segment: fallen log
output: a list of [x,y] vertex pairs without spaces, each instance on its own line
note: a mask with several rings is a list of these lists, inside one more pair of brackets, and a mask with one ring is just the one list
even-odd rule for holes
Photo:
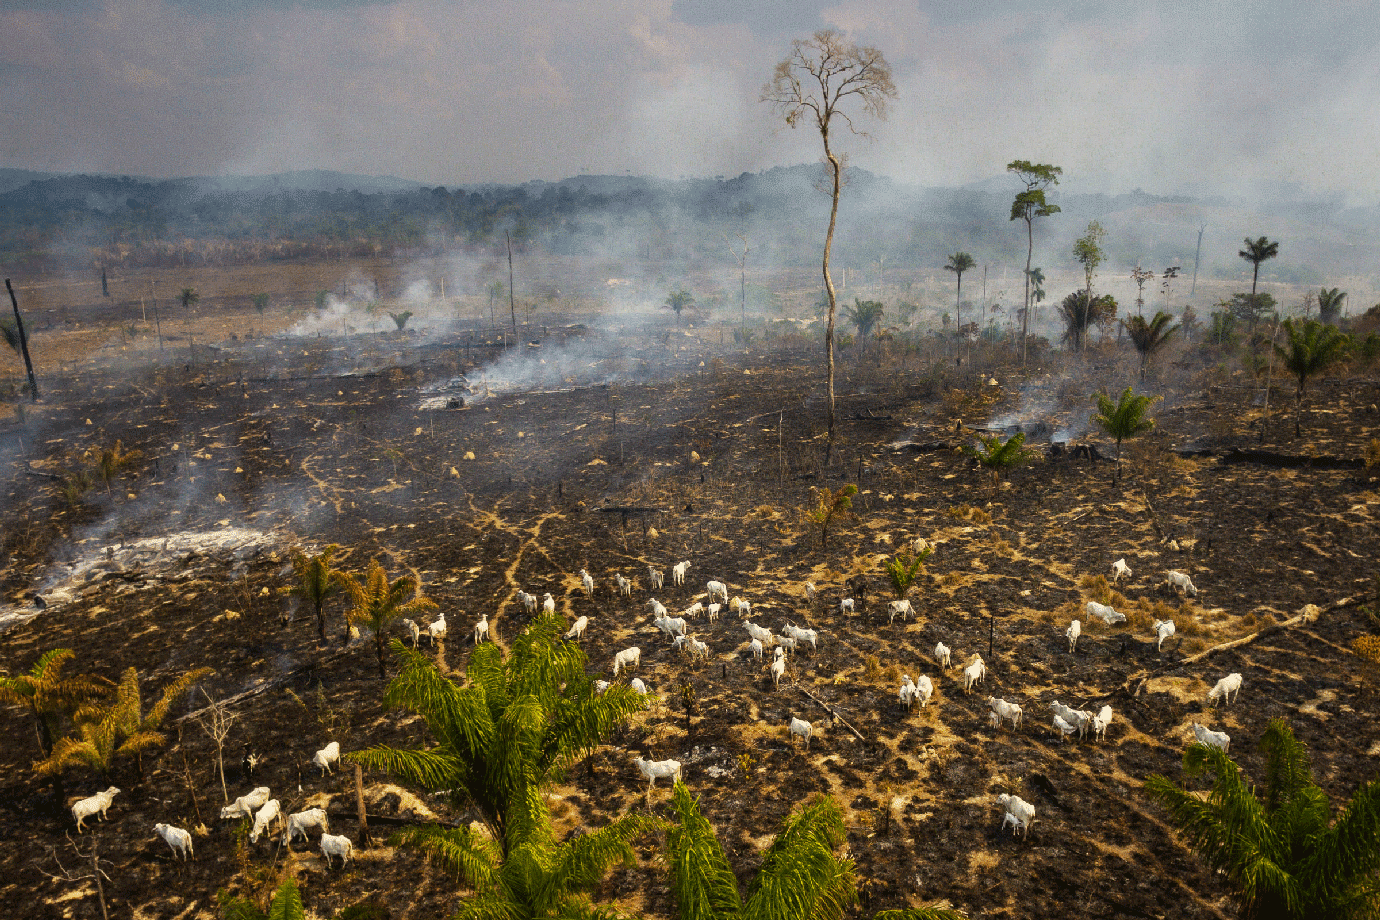
[[828,712],[833,719],[841,723],[860,741],[866,741],[865,737],[855,728],[848,722],[834,709],[816,697],[803,687],[798,685],[800,692]]
[[1314,621],[1323,614],[1334,610],[1357,605],[1366,599],[1361,596],[1349,596],[1322,606],[1308,605],[1297,615],[1282,622],[1270,624],[1254,633],[1216,645],[1201,652],[1153,670],[1143,669],[1128,677],[1121,687],[1133,697],[1138,694],[1148,680],[1170,670],[1193,664],[1219,652],[1246,646],[1263,637],[1277,634],[1290,627]]

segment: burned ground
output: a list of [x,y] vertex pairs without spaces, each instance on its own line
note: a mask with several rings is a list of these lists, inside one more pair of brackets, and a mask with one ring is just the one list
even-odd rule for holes
[[[665,813],[665,788],[647,797],[632,756],[676,757],[744,881],[790,807],[817,791],[838,797],[870,910],[944,899],[976,916],[1232,917],[1227,889],[1185,850],[1138,788],[1153,771],[1176,776],[1193,720],[1232,734],[1232,751],[1254,777],[1262,774],[1254,743],[1271,717],[1286,716],[1313,753],[1318,780],[1336,800],[1375,776],[1374,671],[1348,648],[1369,626],[1362,602],[1379,543],[1380,490],[1354,462],[1380,426],[1373,380],[1319,386],[1302,441],[1276,416],[1262,446],[1278,455],[1336,457],[1352,465],[1284,467],[1223,459],[1232,446],[1259,447],[1255,391],[1224,381],[1164,389],[1156,432],[1128,448],[1119,485],[1110,462],[1041,459],[999,486],[957,452],[956,422],[995,428],[1004,417],[1082,434],[1090,391],[1124,385],[1126,366],[1016,369],[987,362],[978,375],[884,346],[845,358],[840,384],[841,450],[823,467],[823,409],[813,351],[789,340],[746,351],[721,344],[720,334],[664,329],[630,342],[585,335],[578,350],[556,335],[508,360],[562,368],[519,389],[494,388],[458,408],[419,409],[431,386],[465,372],[476,385],[489,359],[467,338],[415,349],[404,336],[377,336],[367,353],[327,340],[264,339],[197,363],[51,377],[44,402],[0,433],[13,450],[4,473],[4,667],[16,673],[53,646],[76,650],[76,668],[112,678],[135,665],[149,690],[190,667],[215,667],[203,686],[217,698],[242,694],[230,743],[234,763],[244,742],[269,759],[256,776],[291,810],[327,802],[336,832],[353,833],[353,778],[346,769],[321,779],[307,764],[323,744],[424,743],[419,722],[383,708],[370,646],[340,647],[340,600],[332,601],[328,644],[319,647],[309,613],[281,626],[290,546],[342,545],[339,567],[358,571],[376,556],[394,573],[414,573],[448,616],[451,637],[431,654],[462,679],[472,622],[485,612],[500,643],[526,622],[515,591],[553,592],[563,615],[593,617],[584,646],[596,671],[629,644],[644,649],[639,673],[661,700],[552,792],[553,813],[563,834],[636,808]],[[180,705],[166,746],[115,773],[122,793],[97,831],[113,916],[213,917],[217,889],[261,893],[283,859],[302,880],[308,905],[322,917],[376,893],[395,917],[445,917],[458,894],[453,881],[412,853],[376,845],[347,870],[328,870],[312,849],[247,848],[215,814],[222,803],[213,747]],[[98,917],[92,886],[51,881],[49,847],[69,865],[71,817],[29,770],[38,746],[25,715],[3,710],[0,912],[7,916]],[[788,619],[820,630],[820,649],[798,653],[775,690],[736,617],[691,627],[712,649],[708,665],[679,660],[645,614],[647,564],[664,569],[690,560],[688,584],[656,594],[672,611],[688,606],[712,577],[753,602],[753,619],[776,630]],[[69,508],[51,486],[82,450],[118,441],[145,454],[126,478]],[[882,561],[917,535],[937,545],[913,598],[918,620],[887,625]],[[652,917],[674,915],[651,839],[639,866],[614,871],[596,895]],[[823,548],[799,515],[815,485],[858,484],[854,508]],[[1061,742],[1047,721],[1050,701],[1115,709],[1107,743]],[[367,775],[372,813],[467,820],[470,816]],[[1116,629],[1088,622],[1076,654],[1069,654],[1063,630],[1088,599],[1112,600],[1131,620]],[[1000,834],[996,793],[1017,792],[1039,810],[1028,839]],[[151,831],[156,821],[209,828],[184,866]],[[901,673],[930,675],[937,689],[930,706],[906,716],[895,701]],[[1017,731],[987,725],[988,694],[1023,704],[1028,721]],[[1238,703],[1209,712],[1206,690],[1232,670],[1246,676]],[[845,578],[867,576],[874,596],[855,616],[838,613]],[[1168,568],[1189,572],[1202,593],[1183,600],[1160,586]],[[974,652],[988,660],[987,681],[966,696],[960,666]],[[1169,613],[1180,632],[1157,654],[1149,621]],[[815,723],[808,754],[787,740],[791,715]],[[108,783],[72,769],[62,791],[87,794]],[[1100,582],[1120,556],[1132,567],[1130,583]],[[938,640],[953,648],[955,668],[941,672],[931,654]],[[1260,631],[1255,641],[1187,662],[1206,648]],[[630,600],[611,591],[615,570],[636,580]],[[580,591],[580,567],[599,581],[592,600]],[[60,600],[30,618],[35,591]],[[1280,627],[1309,603],[1324,613]],[[698,712],[686,715],[682,686],[693,686]],[[228,765],[232,797],[250,786]],[[813,606],[804,598],[807,579],[822,589]],[[659,509],[626,517],[609,506]],[[863,737],[829,718],[828,704]]]

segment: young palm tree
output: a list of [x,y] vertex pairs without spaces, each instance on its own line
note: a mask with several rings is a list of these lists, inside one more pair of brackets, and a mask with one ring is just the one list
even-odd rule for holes
[[189,311],[191,307],[199,302],[200,296],[198,292],[193,288],[188,287],[181,290],[178,296],[184,310],[184,314]]
[[944,269],[955,273],[957,281],[956,308],[957,314],[957,326],[962,329],[961,299],[961,279],[964,272],[974,267],[976,263],[972,256],[966,252],[960,251],[948,257]]
[[33,717],[39,745],[44,757],[51,755],[62,717],[109,693],[111,686],[108,681],[87,675],[63,676],[62,671],[64,665],[76,656],[71,649],[53,649],[43,654],[26,674],[0,677],[0,701],[25,706]]
[[884,313],[884,307],[881,302],[870,300],[864,301],[855,297],[855,306],[845,308],[845,319],[857,328],[859,335],[859,339],[864,339],[873,332]]
[[927,560],[933,553],[933,546],[927,546],[917,555],[900,554],[885,562],[884,567],[898,599],[905,599]]
[[586,673],[586,656],[578,644],[561,640],[568,626],[554,614],[542,613],[513,640],[507,654],[496,643],[482,643],[470,654],[463,688],[450,680],[425,656],[394,640],[391,646],[403,664],[383,695],[386,706],[406,708],[422,716],[435,745],[425,749],[399,749],[380,745],[346,757],[372,769],[388,772],[431,792],[446,790],[457,806],[475,806],[494,840],[506,847],[508,825],[515,819],[511,803],[552,781],[553,774],[594,751],[610,731],[644,708],[644,697],[626,685],[616,684],[597,695],[592,677]]
[[295,548],[291,552],[290,556],[297,582],[285,591],[312,605],[315,614],[319,639],[325,641],[324,603],[339,587],[331,566],[332,557],[341,547],[331,543],[318,554],[310,556]]
[[[839,920],[858,900],[853,860],[836,855],[846,837],[841,810],[831,797],[818,797],[791,814],[764,855],[761,867],[750,883],[746,900],[739,893],[736,879],[714,829],[699,811],[698,803],[679,780],[673,790],[672,809],[677,820],[667,833],[667,863],[673,896],[683,920]],[[961,913],[935,908],[881,912],[873,920],[961,920]]]
[[1297,378],[1295,438],[1301,435],[1302,401],[1307,380],[1324,372],[1348,356],[1352,344],[1349,337],[1332,326],[1311,319],[1299,327],[1292,319],[1283,320],[1282,327],[1288,338],[1287,348],[1278,344],[1274,345],[1275,353],[1281,358],[1289,372]]
[[1145,792],[1169,811],[1171,821],[1184,833],[1190,846],[1213,870],[1223,872],[1235,889],[1245,920],[1299,920],[1371,917],[1380,905],[1380,886],[1375,878],[1380,866],[1380,781],[1373,781],[1358,790],[1334,819],[1327,795],[1313,782],[1307,750],[1282,719],[1273,719],[1259,742],[1267,762],[1263,800],[1245,779],[1234,761],[1219,749],[1195,743],[1184,754],[1184,768],[1190,775],[1209,775],[1213,785],[1206,798],[1186,790],[1160,774],[1145,780]]
[[803,516],[807,522],[821,533],[821,549],[827,549],[827,537],[832,525],[852,511],[852,499],[858,492],[856,485],[846,484],[835,492],[826,486],[813,488],[816,493],[816,504],[811,508],[806,508],[803,512]]
[[1036,455],[1034,451],[1023,447],[1025,436],[1024,432],[1019,432],[1003,442],[999,435],[984,436],[978,435],[978,446],[963,446],[963,453],[975,459],[992,473],[994,488],[1001,477],[1015,467],[1032,461]]
[[144,714],[137,670],[132,667],[124,672],[113,699],[107,703],[92,703],[77,711],[74,719],[79,736],[57,739],[49,757],[35,764],[35,770],[42,775],[56,774],[71,764],[85,764],[110,779],[118,756],[135,755],[142,775],[142,752],[165,742],[167,738],[160,729],[171,707],[199,681],[211,673],[212,668],[199,668],[186,673],[166,686],[159,700]]
[[1129,386],[1115,403],[1104,391],[1092,396],[1098,410],[1093,420],[1107,436],[1114,438],[1116,442],[1116,468],[1114,483],[1119,483],[1122,440],[1133,438],[1154,428],[1154,421],[1146,415],[1151,404],[1160,397],[1135,395]]
[[1149,358],[1165,344],[1181,326],[1171,324],[1173,316],[1158,310],[1153,319],[1148,322],[1141,316],[1130,317],[1124,322],[1127,332],[1140,356],[1140,378],[1143,382]]
[[1344,300],[1347,296],[1346,292],[1341,292],[1339,288],[1328,289],[1323,287],[1317,295],[1320,319],[1324,324],[1335,325],[1341,314]]
[[423,611],[437,609],[437,604],[421,594],[415,579],[409,576],[401,576],[390,584],[384,568],[373,558],[362,582],[354,575],[347,573],[336,573],[336,580],[349,596],[353,607],[347,612],[347,625],[361,625],[368,628],[373,634],[380,680],[386,677],[384,650],[386,632],[395,621]]
[[679,289],[669,294],[664,304],[675,312],[677,323],[679,323],[683,311],[694,303],[695,298],[690,292],[684,289]]

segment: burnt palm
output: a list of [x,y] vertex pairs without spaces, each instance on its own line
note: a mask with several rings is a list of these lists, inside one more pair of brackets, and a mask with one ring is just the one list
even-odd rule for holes
[[1114,401],[1104,391],[1093,396],[1098,412],[1092,419],[1105,433],[1116,440],[1116,471],[1114,481],[1119,483],[1122,441],[1141,435],[1153,429],[1155,423],[1147,414],[1150,406],[1158,397],[1134,394],[1131,387],[1127,387],[1118,400]]
[[164,743],[166,739],[161,727],[173,705],[190,691],[196,683],[213,672],[210,668],[195,669],[180,676],[167,685],[156,703],[145,713],[137,670],[132,667],[125,671],[112,700],[85,705],[73,716],[78,735],[57,739],[48,758],[35,764],[36,772],[46,775],[56,774],[74,763],[93,768],[109,779],[119,756],[141,756],[143,752]]
[[317,554],[309,556],[297,549],[292,550],[290,557],[297,583],[286,589],[288,593],[311,605],[315,615],[319,639],[325,641],[325,623],[324,606],[326,601],[339,587],[331,567],[332,557],[341,547],[332,543]]
[[1285,367],[1297,380],[1295,437],[1300,436],[1302,404],[1306,384],[1309,378],[1323,373],[1349,356],[1351,345],[1350,338],[1332,326],[1312,320],[1298,326],[1293,319],[1285,319],[1281,326],[1287,337],[1287,346],[1274,345],[1275,352],[1282,360]]
[[1208,777],[1212,785],[1207,797],[1188,791],[1160,774],[1149,777],[1143,786],[1149,796],[1167,809],[1171,820],[1186,837],[1189,845],[1213,870],[1222,872],[1233,886],[1246,920],[1371,917],[1380,905],[1380,888],[1374,876],[1380,865],[1380,780],[1360,788],[1334,819],[1327,794],[1313,782],[1307,750],[1283,720],[1272,719],[1259,745],[1267,760],[1262,798],[1242,775],[1236,763],[1223,751],[1195,742],[1184,754],[1184,769],[1191,775]]
[[1171,325],[1173,316],[1158,310],[1153,319],[1147,322],[1143,317],[1138,315],[1127,319],[1125,325],[1127,333],[1140,356],[1140,377],[1143,382],[1149,359],[1180,329],[1179,325]]
[[380,679],[386,676],[385,655],[385,634],[392,624],[403,618],[437,608],[437,604],[419,592],[417,582],[409,576],[401,576],[391,583],[377,559],[372,559],[362,581],[353,574],[337,572],[335,579],[349,597],[352,605],[347,614],[347,623],[366,627],[372,632]]
[[0,677],[0,701],[22,705],[33,716],[40,748],[45,757],[51,754],[62,717],[108,693],[112,687],[108,681],[87,675],[63,676],[63,666],[76,656],[71,649],[53,649],[43,654],[28,672],[15,676]]
[[964,272],[974,267],[976,263],[970,254],[960,251],[948,257],[944,269],[955,273],[957,282],[956,307],[958,328],[962,329],[961,296],[961,279]]

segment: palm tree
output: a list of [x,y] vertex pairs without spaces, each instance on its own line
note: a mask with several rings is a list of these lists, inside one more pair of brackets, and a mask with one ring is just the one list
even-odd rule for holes
[[200,296],[198,292],[193,288],[188,287],[181,290],[178,296],[179,301],[181,302],[184,310],[184,314],[189,311],[191,307],[199,302]]
[[1125,323],[1126,330],[1140,356],[1140,379],[1144,381],[1146,368],[1149,358],[1165,344],[1175,332],[1181,328],[1178,324],[1171,326],[1172,316],[1161,311],[1157,311],[1153,319],[1148,322],[1140,315],[1128,318]]
[[845,319],[858,329],[860,339],[866,338],[872,332],[884,313],[884,307],[881,302],[870,300],[864,301],[855,297],[855,306],[845,308]]
[[1159,398],[1142,395],[1134,395],[1131,387],[1127,387],[1118,401],[1114,402],[1104,391],[1092,396],[1098,411],[1092,419],[1105,433],[1116,440],[1116,469],[1114,483],[1119,483],[1122,441],[1151,430],[1155,422],[1146,415],[1151,404]]
[[1076,351],[1082,351],[1085,343],[1088,329],[1095,324],[1102,323],[1115,316],[1117,305],[1115,299],[1110,295],[1103,295],[1093,298],[1090,305],[1086,291],[1080,290],[1067,296],[1060,304],[1058,309],[1065,322],[1066,329],[1061,341],[1069,344]]
[[957,326],[962,329],[961,304],[961,279],[964,272],[974,267],[976,263],[971,255],[962,250],[948,257],[944,269],[955,273],[957,281],[956,307],[957,315]]
[[159,700],[144,714],[137,669],[130,667],[124,673],[112,700],[106,704],[92,703],[77,711],[74,717],[78,736],[57,739],[48,758],[34,764],[39,775],[52,775],[75,763],[85,764],[109,779],[119,755],[135,755],[139,761],[139,771],[142,776],[142,752],[165,742],[167,738],[160,729],[171,707],[199,681],[213,672],[206,667],[189,671],[166,686]]
[[[671,806],[677,821],[667,832],[667,863],[673,897],[683,920],[838,920],[857,903],[857,884],[853,860],[836,855],[846,836],[842,813],[833,798],[821,796],[793,811],[768,849],[744,899],[738,889],[735,876],[715,832],[682,782],[676,781]],[[873,920],[961,920],[961,913],[932,907],[909,910],[880,912]]]
[[269,293],[260,292],[251,295],[251,301],[260,318],[260,334],[263,335],[263,318],[270,301]]
[[1288,348],[1274,344],[1275,353],[1283,360],[1285,368],[1296,377],[1298,384],[1296,392],[1296,415],[1295,438],[1301,435],[1301,416],[1304,391],[1308,378],[1322,373],[1348,356],[1352,344],[1349,337],[1332,326],[1310,319],[1299,328],[1291,318],[1283,321],[1282,328],[1288,337]]
[[335,579],[350,597],[352,607],[347,613],[347,625],[363,625],[373,633],[380,680],[386,677],[384,650],[386,631],[395,621],[423,611],[437,609],[435,602],[422,595],[415,579],[409,576],[401,576],[390,584],[385,571],[376,558],[372,559],[362,582],[354,575],[347,573],[337,573]]
[[1318,296],[1318,304],[1321,321],[1325,324],[1335,325],[1340,316],[1344,301],[1347,296],[1346,292],[1341,292],[1339,288],[1328,289],[1324,287],[1320,289]]
[[1334,821],[1328,795],[1313,782],[1307,750],[1283,719],[1272,719],[1259,744],[1267,763],[1262,800],[1226,752],[1196,742],[1184,752],[1184,769],[1191,775],[1211,777],[1212,787],[1206,798],[1184,789],[1161,774],[1147,778],[1144,791],[1168,810],[1170,818],[1212,870],[1223,873],[1235,889],[1245,920],[1292,920],[1371,917],[1380,905],[1380,889],[1374,876],[1380,865],[1380,780],[1359,788]]
[[[1271,242],[1264,235],[1255,240],[1244,238],[1246,249],[1239,251],[1238,255],[1243,259],[1252,263],[1253,267],[1253,277],[1251,293],[1251,301],[1253,312],[1255,311],[1256,293],[1259,268],[1264,261],[1277,256],[1279,246],[1278,242]],[[1251,330],[1252,336],[1254,332],[1254,318],[1253,316]]]
[[[554,614],[541,613],[513,641],[507,653],[496,643],[482,643],[470,654],[463,688],[444,676],[426,656],[394,640],[390,646],[403,662],[400,670],[384,692],[386,706],[406,708],[421,715],[435,744],[427,749],[399,749],[381,745],[346,756],[368,768],[390,773],[431,792],[446,791],[456,806],[475,807],[493,839],[507,850],[509,824],[531,820],[530,807],[522,802],[553,780],[553,775],[594,751],[609,732],[645,706],[644,697],[626,685],[615,684],[599,695],[586,668],[586,656],[577,643],[562,641],[567,625]],[[519,841],[526,829],[515,829],[512,841]]]
[[883,564],[898,599],[905,599],[927,560],[933,553],[933,546],[926,545],[920,554],[899,554]]
[[230,897],[223,889],[218,897],[223,920],[304,920],[305,914],[299,891],[293,877],[289,874],[276,891],[267,912],[260,910],[253,902],[246,899]]
[[108,693],[111,687],[108,681],[87,675],[63,676],[62,671],[64,665],[76,656],[71,649],[53,649],[43,654],[26,674],[0,677],[0,701],[26,706],[33,718],[40,748],[44,757],[49,756],[52,752],[61,716],[77,709]]
[[978,446],[963,446],[962,451],[970,457],[979,461],[978,463],[992,472],[994,488],[1001,476],[1017,466],[1030,462],[1036,455],[1034,451],[1023,447],[1025,436],[1024,432],[1018,432],[1003,442],[999,435],[984,436],[978,435]]
[[310,556],[295,548],[289,553],[297,583],[286,589],[286,593],[297,597],[311,604],[315,614],[319,639],[325,641],[324,603],[339,587],[331,566],[332,557],[340,548],[337,544],[330,544],[318,554]]
[[678,324],[681,318],[682,311],[694,303],[695,298],[690,292],[682,288],[670,293],[667,298],[664,304],[675,312]]

